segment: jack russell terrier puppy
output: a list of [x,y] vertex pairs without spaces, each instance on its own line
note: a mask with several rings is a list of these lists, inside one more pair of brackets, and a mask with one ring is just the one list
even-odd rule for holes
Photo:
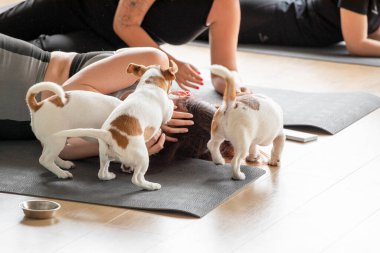
[[[71,91],[65,92],[60,85],[50,82],[41,82],[30,87],[26,95],[26,102],[31,114],[31,126],[34,133],[37,138],[41,143],[43,147],[42,155],[39,159],[40,164],[56,175],[60,178],[71,178],[73,174],[60,168],[69,169],[75,166],[72,162],[63,160],[58,156],[66,144],[66,138],[54,135],[56,133],[64,130],[81,127],[89,127],[100,128],[110,114],[122,101],[116,98],[93,92],[85,91]],[[36,95],[44,91],[50,91],[56,94],[56,95],[37,103]]]
[[243,93],[239,96],[236,95],[235,80],[233,73],[223,66],[217,65],[211,65],[211,72],[216,75],[220,76],[226,80],[226,87],[224,93],[223,102],[214,115],[211,126],[211,138],[207,145],[211,153],[214,163],[224,165],[225,161],[220,152],[219,148],[224,140],[229,140],[234,148],[235,154],[231,162],[233,175],[233,179],[240,180],[245,180],[245,174],[240,171],[240,164],[242,159],[249,161],[256,161],[259,157],[259,153],[256,148],[256,145],[266,146],[273,143],[273,147],[271,153],[271,157],[268,163],[273,166],[279,166],[281,154],[283,149],[285,138],[283,131],[283,113],[281,107],[271,99],[267,97],[259,95]]
[[166,70],[162,70],[159,66],[155,65],[146,67],[141,65],[133,64],[129,65],[127,71],[141,77],[135,91],[124,100],[110,115],[103,125],[101,129],[75,129],[63,131],[57,134],[58,136],[73,137],[78,137],[85,136],[99,139],[99,146],[100,168],[98,177],[103,180],[109,180],[113,179],[117,176],[109,170],[109,162],[116,159],[121,162],[124,167],[129,167],[133,172],[132,183],[147,190],[157,190],[161,188],[160,184],[147,181],[145,177],[149,164],[149,157],[146,142],[152,138],[160,129],[161,125],[167,123],[171,118],[173,113],[174,107],[173,101],[169,99],[168,93],[170,93],[171,83],[175,78],[175,74],[178,69],[175,63],[172,61],[172,67]]

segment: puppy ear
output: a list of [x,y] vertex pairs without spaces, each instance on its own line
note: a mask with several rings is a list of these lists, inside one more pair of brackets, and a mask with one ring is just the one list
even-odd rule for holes
[[170,67],[166,70],[162,71],[162,73],[165,79],[171,81],[176,79],[175,75],[178,71],[178,67],[174,61],[172,60],[170,60],[171,66],[172,67]]
[[146,72],[147,68],[145,66],[132,63],[130,63],[127,69],[127,73],[132,73],[137,76],[140,77]]

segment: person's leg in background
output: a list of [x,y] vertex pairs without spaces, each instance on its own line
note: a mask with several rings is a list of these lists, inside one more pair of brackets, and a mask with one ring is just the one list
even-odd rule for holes
[[107,6],[107,1],[91,1],[69,0],[27,0],[0,14],[0,32],[9,36],[27,41],[44,50],[50,52],[54,51],[75,52],[80,53],[85,52],[107,50],[106,51],[119,49],[95,31],[91,25],[92,19],[86,19],[85,15],[92,3],[95,9],[101,9],[101,6]]
[[10,37],[0,34],[0,123],[0,139],[29,139],[34,137],[29,125],[30,115],[25,103],[25,95],[28,89],[31,85],[44,79],[48,66],[51,57],[49,53],[39,49],[28,43],[23,41],[14,39]]
[[70,0],[27,0],[18,4],[12,8],[0,14],[0,32],[9,36],[27,41],[35,39],[42,34],[58,34],[75,31],[76,30],[85,30],[86,26],[82,22],[76,15],[72,15],[69,6],[76,1]]

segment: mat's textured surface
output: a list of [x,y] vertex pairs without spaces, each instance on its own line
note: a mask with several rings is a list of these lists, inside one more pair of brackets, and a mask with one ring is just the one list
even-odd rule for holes
[[167,165],[161,165],[155,164],[150,167],[146,176],[147,180],[160,183],[162,186],[161,190],[151,192],[142,190],[131,183],[131,174],[120,173],[119,164],[113,164],[111,170],[117,174],[117,179],[109,181],[100,181],[97,177],[99,163],[97,158],[76,161],[76,167],[72,172],[75,177],[71,180],[61,180],[37,163],[41,152],[40,144],[36,141],[14,141],[8,142],[2,141],[0,145],[0,191],[10,193],[44,197],[120,207],[181,212],[198,217],[202,217],[220,204],[226,199],[240,189],[265,173],[262,169],[243,166],[243,170],[247,177],[245,181],[237,181],[231,180],[231,173],[230,166],[217,166],[207,161],[192,159],[177,161]]
[[245,51],[263,54],[266,54],[280,56],[300,58],[304,59],[324,61],[343,63],[364,65],[380,67],[380,57],[370,57],[354,56],[349,54],[344,44],[340,43],[332,46],[319,48],[303,47],[292,47],[278,46],[256,45],[239,45],[239,51]]
[[[380,107],[380,97],[371,94],[359,92],[320,93],[300,92],[290,90],[274,89],[259,87],[249,87],[253,92],[263,94],[270,97],[280,104],[284,112],[284,123],[285,127],[300,126],[305,126],[317,128],[325,131],[331,134],[335,134],[352,124],[373,111]],[[205,86],[198,91],[191,91],[195,96],[212,103],[220,104],[223,98],[214,91],[210,81],[206,81]]]
[[[342,63],[351,64],[365,65],[370,66],[380,67],[380,57],[372,57],[354,56],[349,54],[344,43],[338,43],[340,44],[333,45],[326,47],[322,47],[318,48],[314,47],[298,47],[278,46],[272,45],[250,44],[239,44],[238,51],[248,52],[278,56],[299,58],[303,59]],[[193,45],[204,47],[208,47],[208,43],[201,41],[192,42]]]

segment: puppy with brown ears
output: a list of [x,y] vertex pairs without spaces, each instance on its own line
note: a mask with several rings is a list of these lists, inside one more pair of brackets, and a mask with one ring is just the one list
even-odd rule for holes
[[273,166],[279,166],[281,154],[284,146],[285,138],[283,131],[283,113],[281,107],[271,99],[262,95],[248,94],[236,95],[235,80],[232,72],[223,66],[217,65],[211,65],[211,72],[216,75],[223,77],[226,81],[226,87],[224,92],[223,103],[216,112],[213,118],[211,129],[211,138],[207,145],[211,153],[214,163],[219,164],[224,164],[225,162],[219,150],[220,145],[226,140],[230,141],[234,149],[235,154],[231,162],[233,173],[233,179],[240,180],[245,180],[245,174],[240,171],[240,164],[242,159],[247,159],[247,161],[256,161],[259,157],[259,153],[256,148],[256,145],[266,146],[273,143],[273,147],[271,153],[271,157],[268,163]]
[[147,181],[144,176],[149,166],[149,157],[147,148],[145,143],[153,137],[160,129],[161,125],[167,123],[171,118],[173,113],[174,107],[173,101],[169,99],[168,95],[171,87],[171,83],[175,78],[175,74],[178,70],[176,64],[172,61],[172,66],[168,70],[163,70],[157,65],[147,67],[131,63],[127,69],[127,73],[132,73],[141,78],[135,91],[124,100],[110,115],[103,125],[101,129],[75,129],[63,131],[57,134],[58,136],[73,137],[81,137],[85,136],[90,137],[97,138],[99,142],[100,169],[97,177],[103,180],[109,180],[115,178],[115,174],[109,171],[109,162],[116,159],[121,162],[124,167],[129,167],[133,170],[132,183],[147,190],[156,190],[161,188],[160,184]]

